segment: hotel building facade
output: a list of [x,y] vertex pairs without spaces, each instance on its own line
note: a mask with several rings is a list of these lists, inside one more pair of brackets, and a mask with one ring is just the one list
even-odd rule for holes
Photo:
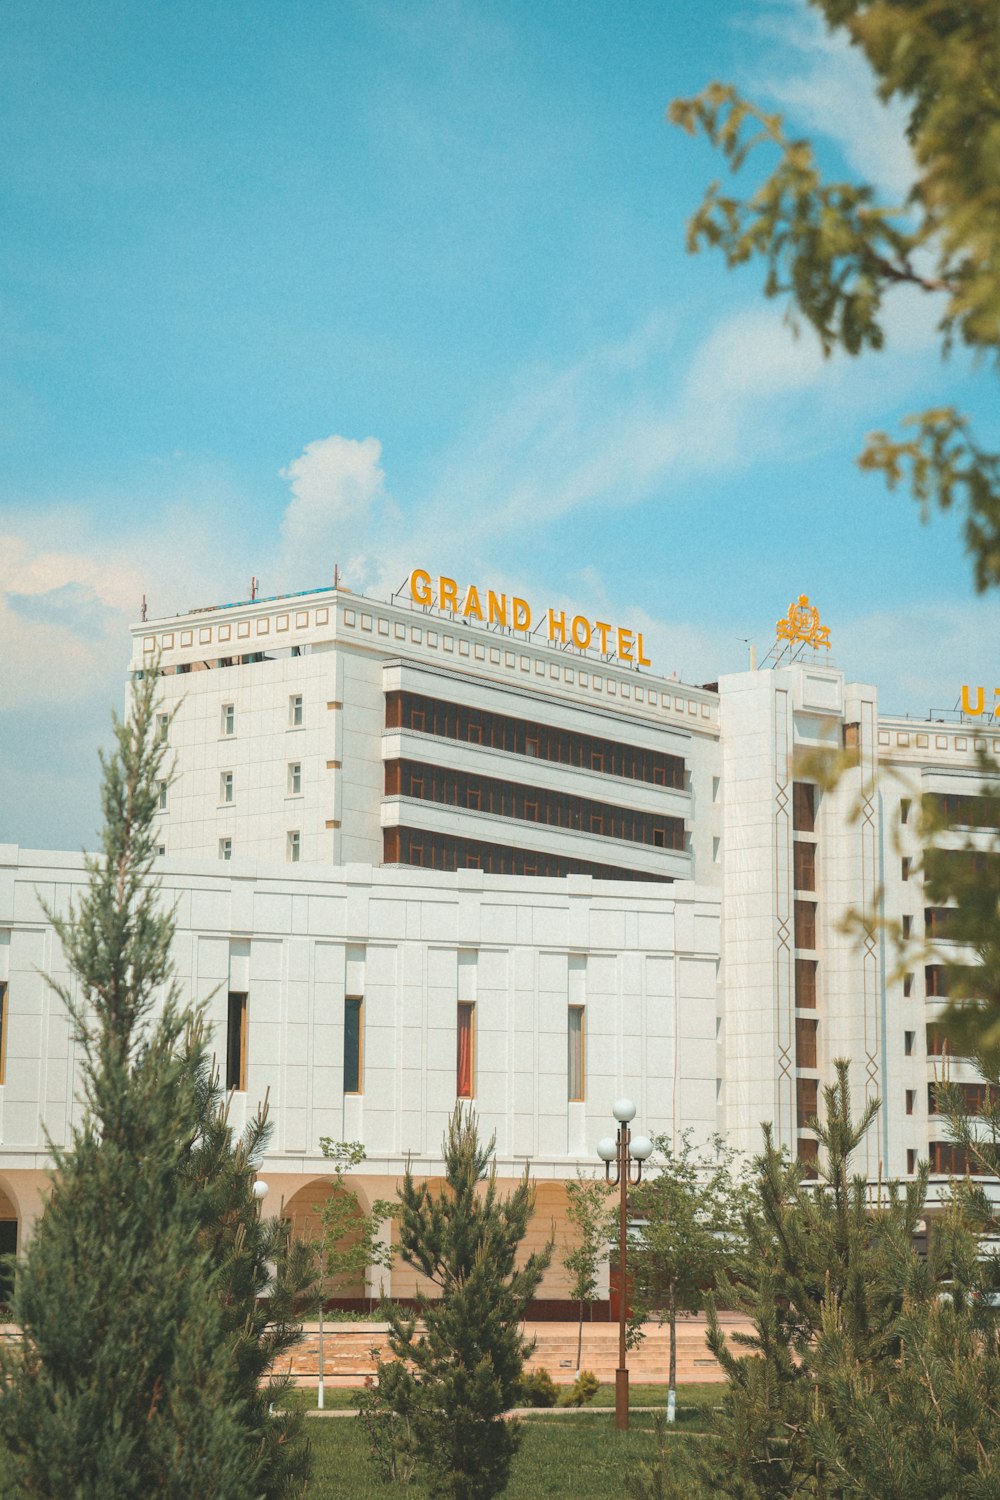
[[[655,674],[634,632],[549,611],[532,631],[527,603],[415,572],[404,597],[381,603],[339,588],[202,610],[133,628],[131,676],[160,663],[162,731],[175,764],[158,815],[163,895],[177,907],[176,968],[186,992],[206,1000],[237,1123],[268,1095],[274,1132],[262,1170],[277,1205],[306,1233],[327,1188],[321,1138],[362,1141],[368,1158],[354,1178],[362,1204],[391,1195],[407,1160],[428,1179],[440,1174],[442,1130],[457,1100],[469,1099],[495,1144],[502,1179],[530,1172],[538,1189],[534,1238],[563,1237],[566,1180],[596,1168],[595,1142],[610,1129],[612,1100],[632,1095],[641,1131],[757,1150],[763,1120],[793,1155],[816,1154],[808,1123],[837,1058],[849,1058],[856,1097],[882,1100],[859,1165],[872,1176],[907,1177],[923,1157],[943,1171],[950,1157],[931,1089],[941,1063],[932,1021],[944,1003],[940,966],[922,954],[910,969],[890,930],[920,943],[947,925],[923,900],[916,825],[923,796],[949,797],[974,829],[980,752],[1000,753],[1000,736],[985,715],[948,722],[880,717],[875,689],[847,681],[814,650],[698,687]],[[49,1140],[64,1143],[77,1110],[76,1057],[65,1013],[42,975],[67,979],[59,944],[40,904],[61,911],[85,878],[80,857],[0,846],[0,1237],[8,1247],[28,1232],[45,1199]],[[566,1294],[565,1273],[554,1263],[539,1294],[554,1305]],[[850,913],[875,912],[889,924],[848,931]],[[391,1290],[412,1292],[412,1275],[397,1265]],[[831,786],[819,767],[832,753],[842,772]],[[974,1082],[967,1065],[953,1062],[952,1077]]]

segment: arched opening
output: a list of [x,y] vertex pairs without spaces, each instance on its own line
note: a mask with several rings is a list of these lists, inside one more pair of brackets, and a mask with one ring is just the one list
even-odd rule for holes
[[357,1253],[361,1235],[350,1228],[351,1220],[368,1213],[370,1201],[359,1183],[351,1179],[342,1187],[328,1179],[316,1179],[299,1189],[284,1205],[282,1216],[290,1225],[293,1238],[320,1244],[324,1226],[323,1209],[340,1195],[344,1198],[338,1213],[344,1231],[333,1241],[333,1248],[344,1269],[325,1278],[324,1301],[344,1309],[366,1310],[370,1300],[366,1283],[366,1267],[361,1263]]
[[[0,1257],[16,1255],[18,1247],[18,1213],[16,1205],[8,1192],[0,1185]],[[8,1263],[0,1259],[0,1306],[9,1304],[13,1289],[13,1267]]]

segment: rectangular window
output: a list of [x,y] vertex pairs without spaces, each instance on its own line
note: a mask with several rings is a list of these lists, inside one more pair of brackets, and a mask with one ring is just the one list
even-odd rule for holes
[[457,1057],[456,1090],[457,1097],[461,1099],[470,1099],[474,1098],[475,1060],[475,1007],[473,1003],[459,1001],[457,1008]]
[[158,730],[158,735],[160,742],[165,743],[168,737],[170,718],[169,714],[159,714],[157,718]]
[[793,782],[793,830],[804,832],[815,832],[816,794],[816,787],[813,783]]
[[289,701],[289,723],[290,727],[300,727],[303,723],[303,699],[302,695],[292,695]]
[[585,1007],[571,1004],[568,1009],[568,1100],[573,1101],[582,1101],[585,1097],[584,1049],[585,1045]]
[[815,891],[816,887],[816,844],[795,840],[793,846],[794,887],[799,890]]
[[817,964],[815,960],[795,958],[795,1003],[797,1007],[815,1009],[817,1004],[817,991],[816,987],[817,973]]
[[911,799],[907,798],[903,798],[900,802],[900,820],[901,824],[907,824],[911,807]]
[[247,1091],[247,994],[230,992],[228,996],[228,1013],[226,1067],[226,1088],[240,1091]]
[[362,1090],[363,998],[347,996],[345,1000],[344,1035],[344,1064],[343,1073],[345,1094],[360,1094]]
[[795,1021],[796,1049],[796,1067],[800,1068],[813,1069],[817,1068],[817,1038],[818,1022],[812,1019],[798,1017]]
[[809,1122],[818,1115],[818,1083],[817,1079],[796,1078],[797,1125],[799,1129],[809,1128]]
[[915,1174],[917,1165],[917,1151],[912,1148],[907,1148],[907,1175],[911,1176]]
[[915,1032],[909,1030],[904,1032],[904,1053],[907,1057],[912,1056],[914,1052]]
[[0,982],[0,1086],[6,1082],[6,1052],[8,1032],[8,985],[4,982]]
[[232,838],[221,838],[219,841],[219,857],[226,862],[232,859]]
[[818,1141],[808,1138],[802,1138],[797,1141],[796,1158],[803,1168],[803,1176],[808,1180],[815,1179],[818,1175]]
[[165,844],[158,844],[156,847],[156,852],[157,856],[161,857],[165,856],[166,852],[166,848]]
[[910,857],[903,856],[901,860],[901,878],[903,882],[908,882],[910,877],[911,868],[912,862]]
[[287,860],[290,862],[299,862],[301,849],[301,839],[299,830],[288,831],[286,848]]
[[908,1088],[905,1092],[905,1113],[911,1116],[914,1112],[916,1094],[916,1090]]
[[224,736],[233,736],[235,732],[235,705],[231,703],[222,705],[221,716],[221,731]]
[[905,914],[902,918],[902,927],[901,925],[902,938],[905,940],[911,938],[912,928],[912,916]]
[[816,949],[816,903],[806,901],[794,900],[794,938],[795,946],[799,948]]
[[220,782],[220,801],[224,803],[232,803],[233,799],[233,773],[229,771],[221,773]]
[[162,810],[167,808],[167,781],[160,781],[157,783],[158,789],[158,808]]
[[903,985],[903,992],[904,998],[908,998],[912,996],[912,991],[914,975],[911,973],[904,974]]
[[288,766],[288,775],[287,779],[289,795],[301,795],[302,783],[301,763],[290,763]]

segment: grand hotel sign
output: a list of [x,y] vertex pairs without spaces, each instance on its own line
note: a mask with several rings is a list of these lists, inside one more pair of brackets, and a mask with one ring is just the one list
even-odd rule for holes
[[456,580],[443,576],[432,577],[425,569],[414,569],[409,578],[410,597],[419,606],[434,607],[468,621],[530,634],[541,625],[548,643],[556,647],[574,646],[583,651],[592,649],[629,666],[650,666],[650,660],[644,653],[643,633],[578,614],[567,617],[567,611],[551,609],[536,614],[524,598],[468,584],[462,592]]

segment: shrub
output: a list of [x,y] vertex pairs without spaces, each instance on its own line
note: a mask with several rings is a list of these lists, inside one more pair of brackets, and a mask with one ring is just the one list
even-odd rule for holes
[[565,1407],[580,1407],[591,1402],[594,1398],[600,1386],[600,1382],[594,1373],[583,1369],[578,1375],[573,1385],[565,1391],[560,1399],[559,1404]]
[[515,1398],[517,1404],[526,1407],[548,1408],[557,1405],[558,1391],[548,1371],[541,1367],[532,1372],[522,1375],[517,1384]]

